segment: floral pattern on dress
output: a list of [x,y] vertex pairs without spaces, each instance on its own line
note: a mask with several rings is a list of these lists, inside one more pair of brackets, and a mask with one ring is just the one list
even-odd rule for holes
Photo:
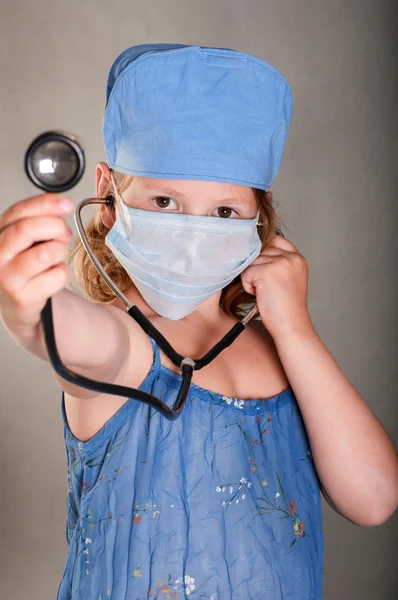
[[[127,420],[127,406],[120,412],[111,435],[86,444],[68,437],[68,451],[69,529],[76,530],[70,554],[71,565],[79,561],[79,568],[68,571],[59,600],[66,600],[70,581],[74,592],[94,589],[97,597],[119,600],[126,595],[117,585],[124,578],[134,581],[131,600],[174,600],[187,597],[220,600],[230,581],[218,573],[216,556],[211,578],[196,564],[197,556],[191,555],[188,569],[184,572],[178,544],[174,546],[175,562],[170,561],[166,551],[166,561],[147,556],[143,562],[138,551],[126,570],[130,539],[144,546],[161,530],[169,546],[167,526],[175,526],[175,513],[182,524],[185,513],[191,520],[191,527],[197,526],[196,514],[186,510],[185,469],[190,468],[189,490],[195,490],[194,510],[198,506],[201,492],[210,509],[205,519],[219,519],[220,531],[227,533],[223,511],[228,511],[228,526],[233,526],[236,514],[244,517],[240,521],[242,539],[249,542],[250,524],[260,517],[266,524],[264,531],[272,531],[279,519],[289,519],[278,531],[282,542],[277,548],[286,558],[286,575],[279,593],[290,591],[288,569],[296,568],[303,556],[309,555],[304,538],[320,539],[312,519],[310,536],[305,525],[308,506],[300,506],[302,500],[291,477],[292,471],[280,467],[291,460],[286,448],[294,452],[294,461],[313,460],[304,438],[292,396],[286,395],[282,401],[271,403],[268,410],[265,402],[245,401],[199,389],[195,391],[206,398],[207,408],[200,398],[190,396],[185,412],[193,410],[194,399],[198,407],[181,431],[197,434],[199,439],[187,437],[186,452],[173,451],[172,460],[182,461],[181,474],[176,469],[178,483],[185,483],[175,494],[168,478],[163,486],[153,488],[154,475],[168,474],[167,462],[159,459],[160,453],[169,454],[168,447],[184,421],[183,417],[171,427],[156,411],[144,409],[140,403]],[[109,568],[102,568],[103,552],[113,551],[107,540],[109,531],[122,542],[119,559],[111,566],[116,576],[108,578]],[[276,439],[280,442],[290,437],[285,432],[293,432],[292,427],[297,428],[293,445],[286,445],[283,464],[275,452]],[[257,576],[264,585],[272,577],[273,569],[267,575],[260,562],[256,562]],[[202,447],[205,453],[204,465],[209,466],[209,479],[200,484]],[[231,461],[226,450],[233,443],[240,450]],[[306,476],[315,482],[315,474],[304,466],[303,482],[307,487]],[[230,553],[235,546],[235,538],[229,534],[226,538]],[[265,535],[262,543],[270,545],[272,557],[272,536]],[[249,599],[256,597],[257,590],[251,582]],[[274,424],[279,427],[279,439],[273,435]],[[167,393],[160,379],[158,393]],[[317,568],[318,563],[311,559],[308,569]],[[135,496],[131,504],[127,499],[132,490]],[[174,400],[174,390],[170,390],[170,405]],[[207,446],[200,445],[202,432]],[[309,503],[318,501],[315,495],[309,498]],[[309,588],[302,588],[302,599]],[[221,457],[217,454],[219,445],[222,451]],[[156,394],[157,388],[147,388]],[[189,461],[195,461],[195,470]],[[122,561],[124,571],[118,568]],[[147,481],[153,483],[142,488]],[[113,506],[109,506],[112,493]],[[269,440],[269,450],[264,448]],[[287,558],[299,555],[299,559]],[[294,552],[287,552],[294,546]]]
[[[231,423],[225,427],[237,426],[240,430],[247,444],[250,454],[248,458],[251,474],[256,477],[260,485],[264,488],[264,493],[260,496],[256,496],[259,503],[252,507],[257,509],[257,514],[253,516],[249,524],[260,515],[268,515],[274,512],[283,514],[282,518],[289,518],[292,522],[294,537],[289,547],[290,549],[295,544],[298,538],[310,537],[305,528],[305,523],[298,517],[296,504],[292,498],[287,501],[284,489],[278,472],[275,472],[276,478],[278,482],[278,489],[272,500],[265,491],[265,487],[269,484],[265,479],[261,479],[257,470],[258,464],[255,458],[255,454],[256,446],[265,444],[261,436],[270,434],[269,428],[272,421],[272,415],[267,415],[265,422],[261,426],[261,416],[257,415],[255,422],[260,425],[260,440],[256,438],[250,438],[242,425],[247,421],[244,415],[240,422]],[[239,504],[239,500],[245,500],[246,496],[245,489],[252,486],[253,482],[247,482],[247,478],[242,476],[239,483],[231,482],[217,485],[215,489],[216,493],[224,493],[229,491],[230,497],[222,501],[222,506],[227,509],[232,503]],[[240,404],[236,404],[236,399],[223,396],[221,401],[224,401],[229,405],[233,404],[237,409],[241,408]],[[306,457],[299,459],[302,460],[313,459],[309,450]],[[284,508],[280,503],[280,500],[281,493],[284,504]]]

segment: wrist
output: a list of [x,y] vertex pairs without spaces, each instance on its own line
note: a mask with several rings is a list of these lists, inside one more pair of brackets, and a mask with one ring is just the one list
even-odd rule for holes
[[6,330],[12,340],[25,350],[32,354],[41,358],[45,358],[46,356],[44,345],[40,329],[40,321],[36,324],[31,324],[17,323],[13,322],[9,323],[5,317],[3,316],[2,320]]
[[315,333],[315,329],[308,314],[293,323],[288,323],[280,325],[273,331],[270,332],[275,342],[279,341],[282,342],[282,341],[292,339],[292,337],[303,337],[311,335]]

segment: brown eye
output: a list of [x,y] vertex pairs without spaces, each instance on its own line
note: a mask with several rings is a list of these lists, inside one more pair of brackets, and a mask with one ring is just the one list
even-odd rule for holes
[[[226,217],[228,218],[230,216],[231,212],[235,212],[233,210],[228,207],[219,207],[221,208],[217,209],[219,211],[219,216],[222,217]],[[222,211],[227,211],[228,213],[227,215],[223,212],[223,214],[220,214],[221,212]]]
[[169,206],[169,202],[171,199],[167,197],[157,197],[153,199],[155,202],[158,208],[168,208]]

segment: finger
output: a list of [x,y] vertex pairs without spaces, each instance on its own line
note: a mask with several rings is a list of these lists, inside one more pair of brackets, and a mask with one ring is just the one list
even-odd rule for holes
[[277,234],[271,239],[269,246],[267,247],[272,247],[272,246],[283,249],[287,251],[299,253],[297,249],[292,242],[291,242],[286,238]]
[[281,257],[280,255],[270,256],[264,255],[260,255],[246,268],[251,270],[256,267],[276,262]]
[[11,294],[21,288],[25,287],[30,280],[54,266],[64,261],[68,253],[68,248],[67,244],[56,241],[52,241],[39,244],[19,254],[2,269],[1,278],[3,283],[2,287],[7,293]]
[[12,223],[0,232],[0,268],[13,259],[17,254],[26,250],[36,242],[40,242],[54,239],[65,242],[70,240],[73,234],[62,217],[47,217],[39,216],[37,217],[24,218]]
[[261,252],[258,258],[263,257],[277,257],[279,256],[290,257],[293,255],[298,255],[300,254],[296,251],[290,251],[279,247],[273,246],[268,246],[268,247],[261,251]]
[[37,310],[41,311],[45,304],[48,298],[52,296],[66,286],[72,277],[72,271],[68,264],[62,263],[52,268],[30,280],[25,287],[20,290],[14,297],[17,307],[16,314],[20,308],[25,323],[29,318],[29,313],[31,313],[33,318],[37,320]]
[[12,223],[20,219],[43,215],[63,215],[71,212],[73,208],[73,202],[68,198],[60,196],[57,194],[42,194],[19,201],[8,208],[0,215],[0,231]]

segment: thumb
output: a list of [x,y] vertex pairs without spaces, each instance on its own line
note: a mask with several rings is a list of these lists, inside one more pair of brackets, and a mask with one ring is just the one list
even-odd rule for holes
[[249,280],[248,282],[247,272],[245,277],[243,276],[245,272],[244,271],[241,275],[241,283],[243,288],[245,292],[251,295],[256,295],[255,293],[255,289],[251,282]]

